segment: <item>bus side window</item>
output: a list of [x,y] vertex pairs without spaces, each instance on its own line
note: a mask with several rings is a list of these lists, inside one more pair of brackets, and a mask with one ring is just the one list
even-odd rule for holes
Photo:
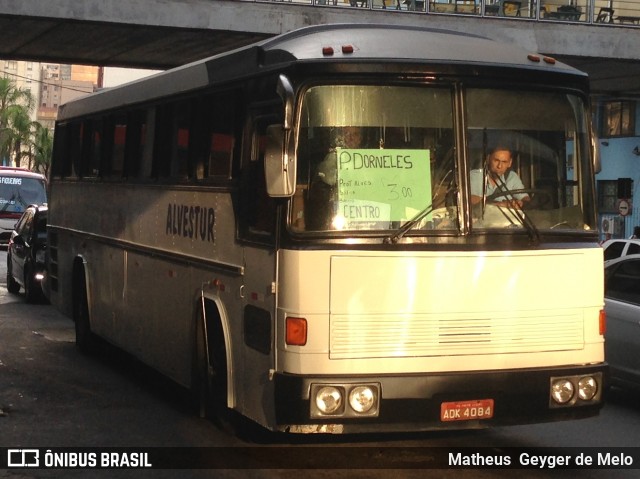
[[103,119],[87,120],[84,125],[83,142],[83,161],[81,175],[84,177],[94,177],[98,176],[103,163],[102,159],[103,155],[103,142],[104,138],[103,129]]
[[190,132],[189,155],[189,164],[190,176],[196,180],[213,179],[229,179],[231,175],[231,167],[236,141],[236,98],[240,95],[235,91],[226,91],[207,95],[193,99]]
[[142,127],[143,134],[141,140],[141,153],[140,166],[138,172],[137,177],[144,180],[154,178],[154,161],[153,161],[155,142],[156,120],[156,108],[149,108],[146,112],[144,123]]
[[82,177],[84,152],[86,148],[83,144],[83,142],[89,142],[91,138],[86,138],[84,132],[87,128],[86,121],[75,121],[69,125],[70,130],[69,137],[69,142],[70,146],[69,151],[74,176],[78,177]]
[[118,176],[113,170],[114,165],[113,161],[113,157],[115,138],[115,120],[113,116],[110,115],[103,118],[101,131],[102,135],[102,140],[99,146],[98,157],[99,155],[98,172],[101,177]]
[[128,131],[127,130],[127,117],[124,115],[118,115],[115,119],[113,126],[113,143],[111,155],[110,170],[110,176],[116,178],[120,178],[123,176],[124,168],[125,144]]
[[237,118],[235,113],[238,111],[238,99],[242,93],[238,91],[225,92],[216,99],[216,114],[213,119],[210,138],[210,152],[208,168],[208,176],[222,178],[231,178],[231,167],[236,146],[236,137],[238,137]]
[[172,148],[173,104],[157,106],[155,112],[155,121],[153,151],[153,163],[151,171],[151,176],[156,179],[169,177],[171,170],[171,154]]
[[171,178],[187,179],[190,175],[189,160],[188,156],[190,141],[190,113],[191,109],[188,101],[181,101],[176,104],[174,110],[174,120],[172,128]]
[[[138,176],[142,159],[146,137],[146,110],[136,110],[128,113],[126,123],[126,132],[124,142],[123,173],[125,177],[134,178]],[[118,138],[118,132],[115,137]]]
[[275,200],[267,195],[265,182],[264,167],[264,157],[266,142],[266,127],[270,124],[278,122],[272,116],[257,118],[253,124],[250,149],[251,148],[250,156],[244,164],[242,171],[242,199],[241,230],[247,237],[262,241],[267,238],[269,242],[273,241],[275,231],[276,209]]
[[71,143],[70,141],[70,137],[73,131],[72,124],[65,123],[56,125],[55,135],[56,141],[54,142],[53,157],[51,171],[53,176],[62,177],[67,177],[71,175],[72,169],[71,155],[69,149]]

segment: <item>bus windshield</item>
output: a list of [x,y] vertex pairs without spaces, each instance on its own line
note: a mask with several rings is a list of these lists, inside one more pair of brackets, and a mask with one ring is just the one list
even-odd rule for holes
[[37,179],[18,176],[2,176],[0,172],[0,214],[22,214],[30,204],[42,204],[47,202],[45,185],[43,181]]
[[[586,192],[581,178],[590,171],[588,129],[583,101],[575,95],[563,93],[469,88],[461,94],[462,118],[455,119],[455,89],[451,86],[417,86],[323,85],[308,88],[303,99],[298,140],[298,186],[291,211],[292,229],[296,232],[328,232],[349,231],[386,233],[405,228],[413,235],[460,232],[463,220],[461,199],[470,198],[465,204],[472,205],[470,229],[478,231],[499,228],[512,228],[517,231],[552,228],[584,231],[591,229],[589,215],[593,210],[591,192]],[[492,173],[490,166],[493,151],[498,147],[509,149],[501,174]],[[469,185],[465,195],[461,195],[461,184]],[[459,147],[455,138],[465,138],[465,144]],[[455,128],[464,128],[464,134],[457,136]]]

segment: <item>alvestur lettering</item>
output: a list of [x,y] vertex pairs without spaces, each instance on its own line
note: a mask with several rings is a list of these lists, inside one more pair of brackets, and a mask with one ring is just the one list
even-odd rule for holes
[[215,209],[202,206],[186,205],[173,203],[168,205],[165,234],[169,236],[188,238],[194,240],[214,243]]

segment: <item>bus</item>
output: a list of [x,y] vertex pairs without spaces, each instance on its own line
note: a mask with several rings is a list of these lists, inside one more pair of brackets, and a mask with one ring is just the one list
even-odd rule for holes
[[34,204],[41,205],[47,203],[47,182],[45,176],[41,174],[33,172],[25,168],[21,168],[5,166],[0,166],[0,244],[8,244],[10,237],[15,225],[29,205]]
[[[603,350],[603,261],[597,233],[594,176],[598,157],[591,125],[588,76],[551,58],[468,34],[405,26],[341,24],[308,27],[63,104],[56,125],[50,197],[48,286],[51,302],[75,321],[77,346],[89,353],[99,336],[192,391],[203,414],[224,421],[241,416],[273,432],[332,434],[472,428],[585,418],[599,414],[608,376]],[[513,181],[473,202],[474,178],[486,185],[496,180],[487,165],[493,148],[508,143],[512,171],[523,183],[514,190]]]

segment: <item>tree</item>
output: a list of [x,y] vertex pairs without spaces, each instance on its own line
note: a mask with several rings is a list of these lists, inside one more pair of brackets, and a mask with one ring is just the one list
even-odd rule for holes
[[10,151],[15,162],[16,167],[20,167],[22,163],[22,159],[30,156],[30,146],[32,142],[32,131],[36,122],[31,121],[30,117],[27,111],[20,106],[15,106],[11,108],[9,118],[10,134],[8,134]]
[[13,81],[7,78],[0,78],[0,163],[10,163],[12,156],[16,163],[16,166],[20,166],[23,155],[23,145],[28,146],[32,126],[30,116],[35,104],[35,100],[30,91],[26,89],[18,88]]
[[53,148],[53,139],[49,129],[36,122],[34,126],[32,149],[33,147],[33,163],[30,167],[48,177],[50,167]]

